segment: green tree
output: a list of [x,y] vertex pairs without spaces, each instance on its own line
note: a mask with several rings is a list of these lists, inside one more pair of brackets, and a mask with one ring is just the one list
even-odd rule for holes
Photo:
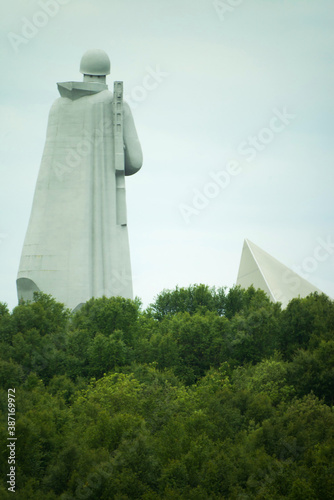
[[221,316],[224,312],[225,308],[225,288],[220,288],[216,290],[215,287],[210,288],[205,285],[202,284],[198,285],[194,285],[187,288],[179,288],[178,286],[173,290],[163,290],[156,298],[150,309],[156,319],[161,320],[166,316],[170,316],[182,312],[193,314],[200,311],[214,311]]
[[24,378],[24,372],[21,366],[11,360],[7,361],[3,360],[0,360],[0,386],[6,390],[9,388],[15,388],[19,386],[22,382]]
[[287,307],[282,313],[282,325],[280,337],[280,348],[287,359],[291,359],[296,350],[300,348],[307,348],[311,340],[313,346],[317,345],[321,339],[330,340],[334,334],[334,303],[324,294],[314,293],[303,299],[297,298],[292,300]]
[[70,311],[63,305],[50,296],[40,292],[34,292],[34,302],[24,302],[14,308],[12,315],[12,321],[15,332],[25,333],[30,330],[36,329],[41,335],[49,334],[55,332],[65,330],[67,325],[70,314]]
[[8,309],[7,304],[3,303],[0,302],[0,343],[10,343],[13,334],[15,330],[14,329],[13,324],[12,326],[11,316]]
[[272,356],[279,345],[280,323],[280,305],[273,304],[268,301],[261,302],[261,306],[257,307],[251,304],[239,313],[234,315],[229,324],[229,332],[228,336],[230,344],[231,354],[231,358],[236,360],[240,363],[250,362],[255,363],[261,361],[262,358]]
[[200,313],[196,313],[192,315],[188,313],[179,313],[169,319],[167,317],[162,324],[162,329],[167,329],[171,336],[177,344],[178,348],[179,358],[175,361],[179,364],[175,365],[175,373],[183,379],[188,384],[192,384],[200,377],[204,375],[211,365],[218,364],[223,361],[221,352],[217,348],[224,352],[224,345],[222,338],[226,325],[226,320],[213,312],[208,311],[204,314]]
[[297,351],[289,365],[288,373],[289,381],[295,388],[298,395],[302,396],[312,392],[320,398],[324,398],[327,404],[333,405],[334,401],[334,340],[328,341],[323,340],[316,349],[312,350],[301,349]]
[[295,390],[289,377],[289,364],[280,359],[280,355],[277,354],[268,359],[265,359],[253,366],[251,365],[238,367],[233,373],[232,381],[235,388],[249,391],[254,394],[264,394],[268,396],[273,404],[277,405],[282,402],[290,400],[295,394]]
[[269,299],[265,292],[259,289],[257,290],[252,286],[246,290],[241,288],[239,285],[234,285],[236,286],[231,287],[226,297],[225,306],[225,314],[228,319],[233,318],[236,314],[240,313],[245,312],[250,309],[257,309],[261,307],[264,307],[270,303]]
[[139,303],[122,297],[113,297],[109,298],[103,297],[96,299],[91,299],[87,302],[82,307],[74,316],[72,326],[73,329],[87,330],[93,336],[99,333],[108,336],[116,330],[122,330],[124,337],[124,343],[131,344],[135,333],[137,329],[137,322],[139,314]]
[[104,335],[100,333],[96,334],[89,347],[87,352],[88,356],[89,372],[91,376],[100,377],[104,374],[117,366],[121,366],[129,361],[129,351],[123,339],[123,332],[120,330],[115,330],[108,336]]

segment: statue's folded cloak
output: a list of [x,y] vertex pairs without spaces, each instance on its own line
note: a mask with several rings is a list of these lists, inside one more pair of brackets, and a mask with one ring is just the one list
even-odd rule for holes
[[[116,187],[113,132],[112,94],[103,83],[68,83],[58,84],[61,97],[55,101],[50,112],[45,147],[37,182],[30,219],[25,239],[19,268],[17,284],[19,299],[32,300],[34,291],[41,291],[50,294],[73,310],[92,297],[120,295],[132,299],[132,281],[127,228],[126,224],[125,187],[121,196],[119,186],[124,186],[124,180],[118,178]],[[142,166],[142,152],[129,106],[124,102],[123,114],[125,167],[123,176],[135,174]],[[122,211],[122,217],[117,216],[117,211]]]

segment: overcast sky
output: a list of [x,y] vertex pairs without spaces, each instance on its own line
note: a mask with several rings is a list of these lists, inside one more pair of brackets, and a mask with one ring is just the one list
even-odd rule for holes
[[[144,153],[144,166],[138,174],[127,179],[127,200],[134,292],[147,306],[162,289],[199,283],[230,287],[236,282],[243,241],[249,239],[289,267],[300,270],[303,277],[334,298],[333,153],[333,90],[334,0],[128,0],[13,0],[2,5],[1,28],[1,113],[0,300],[13,308],[17,303],[15,282],[45,139],[49,109],[58,95],[56,82],[82,79],[79,69],[81,56],[89,48],[101,48],[110,55],[112,70],[107,82],[111,91],[114,79],[123,81]],[[328,250],[317,252],[320,242]]]

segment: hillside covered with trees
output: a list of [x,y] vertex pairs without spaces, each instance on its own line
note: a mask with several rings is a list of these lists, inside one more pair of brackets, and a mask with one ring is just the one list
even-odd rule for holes
[[212,289],[204,285],[195,285],[188,288],[163,291],[151,306],[143,310],[139,300],[132,301],[120,297],[91,299],[74,315],[49,296],[37,293],[34,302],[19,305],[11,313],[5,304],[0,304],[0,403],[1,469],[0,499],[13,498],[6,482],[9,471],[7,442],[8,388],[15,388],[16,422],[16,483],[15,498],[22,500],[86,499],[107,500],[143,499],[148,500],[289,499],[300,500],[333,499],[334,484],[334,302],[324,295],[313,294],[306,298],[292,300],[285,310],[269,301],[264,292],[250,288]]

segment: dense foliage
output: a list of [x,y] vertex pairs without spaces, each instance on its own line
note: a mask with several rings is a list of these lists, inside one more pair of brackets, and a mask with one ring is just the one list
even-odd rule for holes
[[34,302],[19,305],[10,313],[5,304],[0,304],[0,365],[1,473],[0,498],[6,500],[13,494],[7,490],[8,459],[7,440],[7,389],[16,388],[16,498],[22,500],[116,499],[173,500],[259,499],[328,500],[334,497],[334,303],[325,295],[312,294],[307,299],[293,299],[285,310],[269,301],[264,292],[253,288],[211,289],[203,284],[162,292],[151,306],[143,311],[139,300],[131,301],[120,297],[91,299],[74,315],[49,296],[36,293]]

